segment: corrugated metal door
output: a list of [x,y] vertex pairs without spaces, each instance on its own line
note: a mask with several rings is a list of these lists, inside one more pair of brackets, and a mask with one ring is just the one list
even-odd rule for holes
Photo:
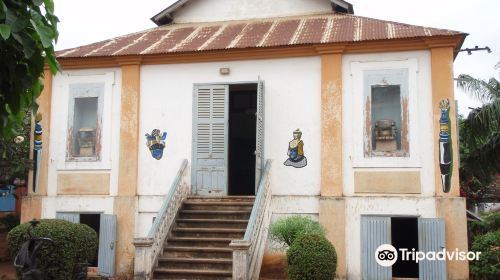
[[371,216],[361,216],[361,255],[362,279],[369,280],[383,280],[392,278],[392,267],[385,267],[378,264],[375,259],[375,252],[378,247],[383,244],[391,244],[391,217]]
[[256,148],[255,155],[256,159],[255,160],[255,193],[257,193],[258,187],[264,166],[263,154],[264,146],[264,82],[259,80],[258,84],[257,93],[257,101],[256,124]]
[[218,196],[227,194],[227,155],[228,111],[228,85],[200,85],[195,87],[195,106],[194,110],[195,114],[193,124],[194,131],[193,134],[193,176],[192,180],[198,195],[211,195]]
[[[426,252],[437,252],[443,250],[445,247],[445,227],[444,220],[437,218],[419,218],[418,223],[418,229],[419,251]],[[446,262],[443,260],[424,260],[419,262],[419,279],[427,280],[433,280],[446,279]]]
[[116,223],[117,225],[116,215],[100,214],[100,227],[98,255],[98,262],[99,274],[107,277],[114,276],[115,270],[115,258],[116,236]]
[[74,223],[79,223],[80,221],[80,215],[79,213],[63,212],[56,212],[56,219],[59,219],[68,221]]

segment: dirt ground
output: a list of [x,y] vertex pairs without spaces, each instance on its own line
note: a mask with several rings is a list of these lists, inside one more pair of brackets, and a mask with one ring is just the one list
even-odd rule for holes
[[8,262],[0,262],[0,280],[15,280],[16,278],[15,270],[11,262],[10,261]]

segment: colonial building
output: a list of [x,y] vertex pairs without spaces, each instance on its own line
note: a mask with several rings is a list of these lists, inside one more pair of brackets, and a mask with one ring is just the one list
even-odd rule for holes
[[397,248],[414,248],[421,251],[467,251],[465,201],[459,197],[458,172],[458,153],[452,65],[466,33],[355,16],[352,5],[342,0],[201,0],[197,1],[179,0],[152,18],[158,27],[96,43],[57,52],[63,71],[54,76],[45,70],[45,86],[39,102],[42,115],[43,143],[37,180],[23,203],[23,222],[33,218],[60,218],[89,224],[99,231],[99,254],[96,264],[103,275],[134,273],[136,279],[169,278],[254,279],[281,255],[267,240],[269,224],[279,218],[295,214],[311,216],[323,225],[338,254],[337,277],[353,279],[390,279],[396,277],[431,279],[464,279],[468,277],[468,263],[464,261],[426,261],[411,264],[398,262],[390,268],[377,264],[374,255],[379,244],[391,244]]

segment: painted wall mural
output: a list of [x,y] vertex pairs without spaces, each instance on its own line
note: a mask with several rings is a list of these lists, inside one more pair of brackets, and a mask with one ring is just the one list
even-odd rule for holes
[[293,140],[290,141],[288,147],[288,153],[287,151],[288,158],[284,163],[285,166],[292,166],[296,168],[302,168],[306,166],[307,164],[307,159],[304,155],[304,143],[301,139],[302,135],[302,132],[298,129],[293,132]]
[[449,99],[439,101],[439,106],[441,111],[441,115],[439,121],[440,130],[439,135],[439,160],[441,176],[442,186],[445,193],[449,193],[451,186],[451,181],[453,165],[453,156],[451,136],[451,127],[449,115],[450,109],[450,103]]
[[42,150],[42,132],[43,132],[41,124],[42,119],[42,115],[41,113],[37,113],[35,118],[34,139],[33,158],[34,162],[33,179],[33,192],[37,192],[38,184],[38,179],[40,171],[41,160]]
[[149,149],[151,153],[153,158],[159,160],[162,158],[164,147],[165,149],[165,141],[167,134],[168,133],[164,131],[162,135],[159,129],[153,129],[151,135],[147,133],[145,135],[147,140],[146,144]]

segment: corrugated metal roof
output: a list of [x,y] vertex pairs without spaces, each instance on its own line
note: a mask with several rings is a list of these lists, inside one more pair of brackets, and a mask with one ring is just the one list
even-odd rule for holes
[[368,41],[458,35],[465,35],[464,33],[455,31],[411,25],[345,14],[327,14],[310,16],[253,20],[243,21],[187,24],[175,24],[159,27],[136,33],[122,36],[109,40],[57,52],[57,58],[96,57],[101,57],[131,55],[142,55],[217,50],[301,45],[308,44],[345,43]]

